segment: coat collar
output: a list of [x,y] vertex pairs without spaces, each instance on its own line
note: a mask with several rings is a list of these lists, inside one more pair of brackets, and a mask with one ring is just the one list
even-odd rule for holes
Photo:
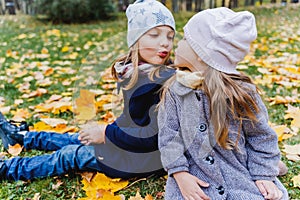
[[171,90],[173,90],[173,92],[180,96],[184,96],[193,91],[194,90],[190,88],[183,85],[176,80],[175,80],[172,86],[171,85]]

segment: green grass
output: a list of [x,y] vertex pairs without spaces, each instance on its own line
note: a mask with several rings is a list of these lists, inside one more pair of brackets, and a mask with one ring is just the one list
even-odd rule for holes
[[[37,20],[27,16],[0,16],[0,96],[6,99],[5,106],[11,106],[12,110],[29,107],[43,102],[48,99],[50,95],[69,91],[78,84],[72,78],[83,72],[83,67],[90,65],[97,66],[98,70],[106,68],[116,56],[126,51],[126,43],[124,43],[126,36],[126,22],[123,14],[122,13],[116,21],[100,21],[87,24],[55,25]],[[256,59],[269,58],[271,49],[275,57],[287,52],[299,55],[300,41],[298,36],[288,36],[295,39],[292,45],[280,46],[288,39],[280,35],[286,31],[291,32],[299,30],[299,7],[266,7],[251,7],[247,8],[255,14],[259,33],[257,43],[269,46],[269,51],[257,48],[254,53]],[[85,195],[81,188],[81,176],[72,172],[64,176],[33,180],[28,182],[18,181],[19,182],[2,181],[0,189],[0,199],[33,199],[35,194],[40,193],[40,199],[76,199]],[[14,100],[19,98],[23,93],[19,91],[18,86],[24,84],[24,78],[33,76],[33,72],[38,72],[42,69],[37,66],[31,69],[27,69],[28,73],[19,78],[15,78],[16,74],[7,72],[19,64],[26,67],[38,62],[55,69],[54,73],[48,77],[53,83],[45,88],[49,90],[48,94],[35,98],[30,99],[19,105],[14,105]],[[139,180],[127,188],[119,192],[127,197],[132,196],[138,191],[144,196],[149,193],[158,200],[164,189],[165,179],[161,177],[150,177],[145,180]],[[300,189],[293,187],[292,177],[300,173],[300,163],[289,161],[283,156],[283,160],[289,168],[288,175],[279,178],[289,191],[291,199],[300,199]],[[290,124],[290,120],[284,120],[285,105],[275,105],[271,106],[267,104],[271,122],[278,124]],[[265,97],[273,97],[277,95],[289,95],[295,89],[299,92],[299,88],[283,89],[275,84],[270,87],[261,86]],[[175,15],[177,26],[177,37],[175,43],[182,35],[182,27],[194,13],[180,13]],[[245,72],[254,78],[261,74],[257,71],[258,67],[249,62],[249,67]],[[279,143],[281,148],[284,143],[291,144],[300,144],[300,134],[285,141]],[[31,156],[43,154],[45,152],[34,150],[22,152],[20,156]],[[31,56],[40,54],[43,48],[48,48],[50,58]],[[40,87],[35,79],[28,82],[32,91]],[[61,113],[58,117],[72,120],[72,113]],[[61,68],[69,68],[77,73],[61,73]],[[60,36],[52,35],[47,33],[56,29],[60,31]],[[72,51],[79,53],[74,60],[68,57]],[[7,54],[11,51],[17,53],[17,57],[8,57]],[[67,80],[73,81],[70,86],[65,86],[61,83]],[[70,52],[62,52],[61,49],[66,46],[70,48]],[[60,180],[63,184],[56,189],[52,189]],[[33,123],[38,120],[32,117],[28,122]],[[110,53],[111,57],[105,61],[102,60]],[[84,47],[89,41],[91,45],[88,49]],[[20,34],[26,34],[26,38],[21,39]],[[0,153],[5,151],[0,145]],[[70,62],[64,65],[59,62]]]

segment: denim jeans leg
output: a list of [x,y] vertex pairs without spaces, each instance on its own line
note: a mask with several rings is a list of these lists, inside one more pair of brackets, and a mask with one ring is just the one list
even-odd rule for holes
[[52,151],[57,150],[67,145],[74,144],[80,144],[80,142],[78,139],[78,133],[73,134],[69,134],[67,133],[63,134],[52,132],[47,132],[41,131],[43,132],[27,132],[24,137],[24,148],[27,149],[49,150]]
[[96,159],[94,155],[94,147],[92,146],[78,145],[74,144],[65,146],[59,150],[51,154],[47,154],[39,156],[29,157],[17,157],[4,161],[8,168],[6,178],[12,180],[30,180],[36,178],[41,178],[49,176],[53,176],[62,175],[72,171],[97,171],[101,172],[101,168],[100,168]]

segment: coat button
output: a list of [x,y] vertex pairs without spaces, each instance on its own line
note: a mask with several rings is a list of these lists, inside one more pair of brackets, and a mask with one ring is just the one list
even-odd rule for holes
[[209,156],[206,157],[205,160],[207,163],[211,165],[214,164],[214,158],[213,157],[209,155]]
[[220,186],[215,189],[217,189],[219,194],[222,195],[225,193],[225,188],[222,186]]
[[198,126],[197,127],[201,132],[203,132],[207,130],[207,125],[204,123],[202,123]]

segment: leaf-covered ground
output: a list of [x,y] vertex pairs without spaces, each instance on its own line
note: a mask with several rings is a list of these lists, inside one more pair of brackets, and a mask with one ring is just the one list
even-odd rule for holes
[[[81,119],[85,119],[86,115],[74,115],[75,111],[81,109],[80,105],[87,103],[85,99],[78,101],[81,97],[90,95],[89,93],[79,94],[82,89],[92,89],[96,98],[93,109],[89,110],[98,114],[97,120],[108,122],[112,120],[118,112],[118,107],[111,104],[112,99],[116,99],[113,93],[115,85],[103,71],[107,68],[113,59],[126,51],[126,22],[123,14],[117,20],[78,25],[55,25],[38,21],[30,17],[21,15],[19,16],[0,16],[0,111],[10,118],[17,120],[26,120],[34,130],[54,130],[59,132],[76,131]],[[299,87],[300,83],[300,9],[298,5],[290,5],[286,7],[277,6],[248,8],[255,14],[258,27],[258,37],[251,47],[251,52],[239,67],[243,71],[249,74],[262,90],[262,95],[269,109],[270,123],[278,133],[280,146],[282,153],[282,159],[289,168],[288,175],[279,178],[287,188],[292,199],[300,199],[300,183],[299,179],[300,167],[300,137],[299,133],[300,121]],[[89,186],[86,180],[90,180],[90,175],[70,173],[66,176],[41,179],[25,182],[2,181],[0,189],[0,199],[78,199],[92,195],[86,190]],[[143,197],[135,199],[142,199],[148,194],[147,199],[163,199],[165,177],[150,177],[142,180],[130,180],[126,187],[115,193],[123,195],[127,198],[134,196],[138,193]],[[31,156],[43,154],[44,152],[33,150],[26,151],[20,147],[11,147],[9,153],[0,145],[0,157],[8,158],[16,155],[23,156]],[[182,27],[192,13],[176,14],[178,36],[175,43],[182,34]],[[105,194],[102,189],[98,189],[97,195]]]

